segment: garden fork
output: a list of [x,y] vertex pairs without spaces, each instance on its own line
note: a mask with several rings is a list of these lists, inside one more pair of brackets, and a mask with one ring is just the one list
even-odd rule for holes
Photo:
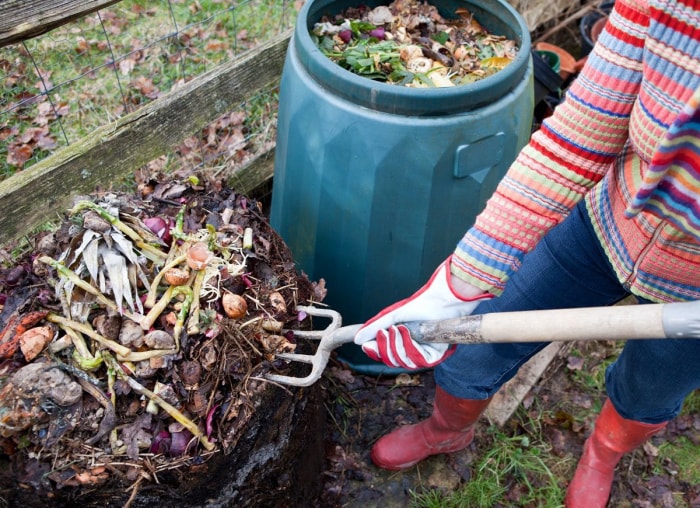
[[[462,344],[546,342],[556,341],[650,339],[668,338],[673,339],[700,339],[700,301],[661,304],[625,305],[564,309],[506,312],[469,316],[444,320],[403,323],[409,328],[412,338],[419,342]],[[294,331],[297,337],[319,340],[319,345],[314,355],[291,353],[278,353],[277,358],[311,364],[311,373],[304,377],[267,374],[267,379],[291,386],[309,386],[320,378],[334,349],[353,340],[355,335],[362,325],[341,326],[342,322],[341,316],[337,311],[309,306],[300,306],[296,309],[312,316],[329,318],[331,322],[324,330]]]

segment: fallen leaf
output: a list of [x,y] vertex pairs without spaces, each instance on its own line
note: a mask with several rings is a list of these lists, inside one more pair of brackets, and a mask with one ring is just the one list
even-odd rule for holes
[[571,370],[582,370],[582,369],[584,365],[584,358],[581,357],[569,356],[567,360],[567,367]]
[[127,456],[133,460],[137,460],[139,453],[139,447],[149,447],[153,437],[147,429],[151,428],[151,413],[142,413],[136,417],[133,423],[125,426],[122,431],[122,438],[126,445],[127,449]]
[[45,135],[41,135],[36,141],[36,147],[46,150],[50,150],[56,148],[58,144],[55,139],[51,136]]
[[421,381],[420,380],[420,376],[413,376],[407,373],[401,373],[396,376],[395,383],[396,386],[416,386],[420,385]]
[[79,37],[76,42],[75,48],[75,52],[80,55],[85,54],[87,53],[89,49],[89,45],[84,37]]
[[212,41],[208,41],[205,47],[207,51],[221,51],[226,50],[227,46],[223,41],[215,40],[210,40]]
[[22,144],[11,143],[8,147],[7,163],[12,166],[23,167],[26,162],[32,157],[33,153],[33,149],[30,145],[21,143]]
[[152,79],[148,78],[144,76],[140,76],[131,82],[132,85],[143,95],[148,98],[153,99],[157,98],[160,94],[160,90],[154,85]]
[[118,66],[120,71],[122,75],[127,75],[131,73],[135,66],[135,64],[134,60],[130,59],[123,59],[119,62]]
[[649,455],[653,457],[658,457],[659,453],[659,449],[649,441],[648,441],[643,444],[643,450]]
[[18,130],[16,127],[3,127],[1,128],[0,129],[0,141],[4,141],[9,138],[9,137],[17,134]]

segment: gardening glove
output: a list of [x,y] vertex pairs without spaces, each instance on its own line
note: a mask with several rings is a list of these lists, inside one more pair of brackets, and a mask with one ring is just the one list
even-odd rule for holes
[[470,315],[480,302],[494,296],[472,286],[468,288],[476,295],[471,297],[460,296],[453,288],[450,266],[451,257],[440,265],[426,284],[411,296],[386,308],[365,323],[355,335],[354,342],[362,347],[363,351],[373,360],[380,361],[391,367],[399,367],[407,369],[417,369],[435,366],[453,353],[456,346],[442,343],[419,343],[413,340],[407,327],[396,323],[404,323],[414,321],[440,320]]

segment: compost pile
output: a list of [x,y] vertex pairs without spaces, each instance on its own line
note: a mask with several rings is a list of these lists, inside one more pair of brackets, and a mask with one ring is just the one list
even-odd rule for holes
[[196,467],[214,454],[231,452],[253,411],[255,396],[270,385],[264,375],[289,368],[277,355],[297,348],[291,329],[308,326],[309,317],[295,310],[296,304],[320,302],[324,295],[323,284],[313,284],[296,272],[290,252],[265,220],[259,204],[214,182],[201,184],[195,176],[181,181],[149,182],[134,195],[112,193],[78,199],[57,230],[33,238],[34,249],[18,262],[1,267],[0,362],[0,455],[10,457],[14,479],[1,472],[5,486],[11,483],[39,492],[120,482],[125,485],[159,481],[159,474]]
[[333,18],[325,17],[313,26],[311,35],[320,50],[335,63],[356,74],[375,80],[408,87],[449,87],[472,83],[498,72],[510,63],[518,52],[517,44],[503,36],[490,34],[466,8],[457,8],[455,19],[444,19],[433,5],[416,0],[396,0],[387,6],[379,6],[373,9],[363,6],[348,9]]

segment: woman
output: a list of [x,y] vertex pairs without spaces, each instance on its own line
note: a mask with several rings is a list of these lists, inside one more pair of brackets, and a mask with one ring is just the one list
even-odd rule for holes
[[[413,343],[407,329],[395,323],[424,319],[443,319],[475,313],[611,305],[631,294],[641,303],[700,300],[700,6],[697,1],[617,0],[608,22],[586,64],[562,102],[523,149],[483,211],[450,256],[418,292],[384,310],[364,324],[354,339],[371,358],[409,369],[435,366],[436,392],[432,417],[415,425],[403,427],[381,438],[372,449],[372,459],[378,466],[393,470],[410,467],[431,454],[457,451],[469,445],[474,435],[473,427],[495,392],[546,343],[448,346]],[[606,506],[616,466],[622,455],[636,448],[678,414],[687,395],[700,386],[700,340],[629,340],[617,360],[606,372],[607,400],[588,439],[567,493],[566,506]]]

